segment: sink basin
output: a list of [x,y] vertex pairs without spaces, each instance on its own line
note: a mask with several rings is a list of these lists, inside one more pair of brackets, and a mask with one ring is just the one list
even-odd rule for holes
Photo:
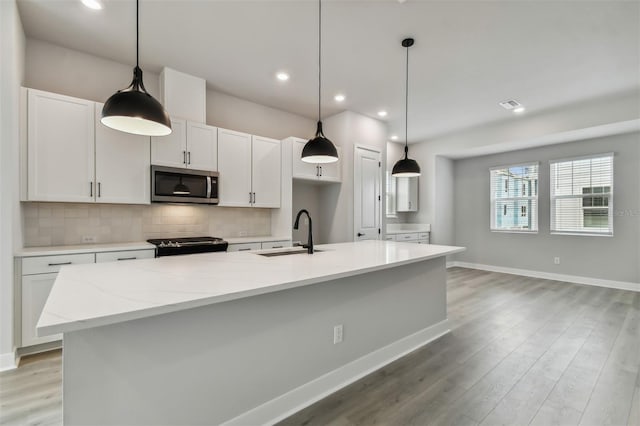
[[[275,251],[271,251],[259,253],[255,253],[255,254],[266,257],[271,257],[284,256],[298,254],[308,254],[307,249],[305,248],[299,248],[292,248],[285,250]],[[323,250],[314,249],[314,253],[318,252],[322,252]]]

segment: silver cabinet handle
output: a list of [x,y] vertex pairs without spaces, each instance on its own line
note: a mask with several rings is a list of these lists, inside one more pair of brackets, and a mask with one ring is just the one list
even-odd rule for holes
[[93,197],[93,182],[90,182],[90,197]]
[[249,192],[249,203],[251,204],[253,199],[252,196],[252,192]]
[[131,257],[119,258],[117,258],[117,262],[118,261],[133,260],[138,258],[135,256]]
[[69,262],[52,263],[48,263],[48,266],[56,266],[69,265],[73,263],[69,261]]
[[256,202],[256,194],[257,193],[253,192],[253,204],[257,203]]
[[322,166],[319,166],[320,173],[320,177],[324,176],[323,175],[323,171]]
[[187,152],[187,164],[189,164],[190,166],[191,162],[191,152],[189,152],[191,151]]
[[101,182],[99,182],[97,183],[98,189],[97,187],[98,191],[97,196],[100,197],[101,197]]
[[271,248],[275,249],[278,248],[284,248],[284,246],[280,245],[278,246],[272,246]]
[[186,151],[183,150],[183,164],[187,165],[185,164],[187,164],[186,155]]
[[320,175],[320,166],[318,165],[316,165],[316,176],[319,177]]
[[238,251],[249,251],[252,249],[250,248],[242,248],[238,249]]

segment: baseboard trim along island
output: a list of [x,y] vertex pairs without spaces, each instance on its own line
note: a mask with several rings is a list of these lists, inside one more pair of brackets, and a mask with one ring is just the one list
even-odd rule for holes
[[63,333],[63,416],[65,425],[170,424],[271,424],[448,332],[446,308],[446,256],[465,250],[460,247],[415,244],[386,241],[367,241],[317,246],[318,253],[266,257],[254,252],[214,253],[63,267],[54,285],[38,325],[38,334]]

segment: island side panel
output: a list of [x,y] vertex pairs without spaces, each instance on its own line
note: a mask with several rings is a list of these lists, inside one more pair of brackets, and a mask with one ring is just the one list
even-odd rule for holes
[[[446,279],[445,258],[441,257],[389,269],[238,300],[106,326],[64,334],[63,404],[65,425],[170,424],[220,424],[387,345],[446,320]],[[344,325],[344,342],[333,345],[333,327],[338,324]]]

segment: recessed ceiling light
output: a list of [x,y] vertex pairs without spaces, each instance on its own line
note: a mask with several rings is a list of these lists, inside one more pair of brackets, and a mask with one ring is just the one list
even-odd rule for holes
[[82,4],[91,9],[96,10],[100,10],[103,8],[102,3],[98,0],[81,0]]
[[387,115],[387,111],[383,110],[379,111],[378,111],[377,115],[380,117],[386,117]]
[[346,98],[346,96],[342,94],[337,94],[334,96],[334,100],[338,102],[343,102]]
[[393,135],[389,138],[392,138],[390,139],[394,141],[398,140],[398,136],[397,135]]
[[515,113],[523,113],[525,111],[525,107],[521,106],[514,108],[513,111]]
[[276,78],[281,81],[285,81],[289,80],[290,77],[288,73],[284,72],[279,72],[276,74]]

